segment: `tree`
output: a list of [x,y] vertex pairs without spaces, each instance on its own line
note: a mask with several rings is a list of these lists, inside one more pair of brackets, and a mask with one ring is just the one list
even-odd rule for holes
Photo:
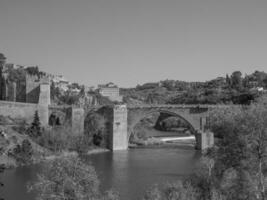
[[[248,108],[242,109],[235,113],[230,111],[221,113],[220,121],[214,117],[212,129],[215,134],[220,134],[222,138],[221,142],[218,144],[218,148],[215,152],[215,165],[214,170],[216,177],[219,181],[230,179],[230,181],[227,181],[229,186],[221,188],[227,196],[227,199],[238,199],[242,200],[245,199],[254,200],[252,199],[262,200],[266,199],[265,179],[264,175],[267,170],[267,108],[263,101],[253,105]],[[230,171],[232,175],[227,175]],[[233,113],[230,116],[229,113]]]
[[0,67],[4,67],[3,66],[6,62],[6,58],[4,54],[2,53],[0,53]]
[[54,82],[52,80],[52,83],[50,87],[51,93],[51,99],[53,100],[57,100],[55,99],[59,98],[60,94],[60,89],[57,87],[56,87]]
[[[5,165],[3,164],[1,164],[0,167],[0,174],[3,173],[5,169]],[[0,188],[4,186],[4,185],[1,180],[0,184]],[[5,200],[1,197],[0,195],[0,200]],[[0,151],[0,153],[1,153],[1,152]]]
[[231,87],[232,83],[230,78],[228,74],[226,76],[226,83],[228,87]]
[[267,76],[263,81],[263,85],[266,89],[267,87]]
[[100,193],[99,186],[100,184],[95,170],[92,166],[85,163],[79,158],[75,157],[65,158],[57,159],[47,164],[42,173],[38,175],[38,180],[34,183],[29,186],[29,191],[34,190],[38,193],[37,199],[42,200],[57,200],[61,199],[68,200],[90,200],[88,199],[97,200],[117,200],[118,196],[112,192],[108,192],[104,195]]
[[249,169],[252,174],[256,176],[255,177],[257,181],[257,186],[258,190],[257,199],[260,199],[265,200],[267,197],[267,195],[265,187],[265,177],[264,175],[267,169],[267,111],[266,107],[260,104],[257,105],[253,106],[250,111],[252,113],[249,117],[248,115],[247,121],[250,126],[246,128],[248,128],[248,142],[251,150],[250,163],[252,164]]
[[239,90],[243,89],[242,88],[242,73],[240,71],[236,71],[232,73],[231,78],[232,88]]
[[29,140],[26,139],[22,141],[22,144],[19,144],[14,148],[12,153],[9,153],[9,155],[15,158],[18,164],[23,164],[21,165],[30,164],[32,161],[33,149],[31,144]]
[[34,118],[32,123],[31,126],[28,131],[28,135],[30,135],[32,137],[36,137],[41,136],[42,132],[41,129],[41,125],[39,117],[38,111],[35,111]]
[[189,182],[185,182],[179,181],[178,182],[170,184],[165,185],[167,186],[160,187],[157,185],[153,186],[152,188],[147,191],[143,199],[144,200],[198,200],[200,196],[199,197],[199,193]]
[[0,100],[4,99],[3,98],[2,90],[3,88],[2,71],[4,66],[6,62],[6,56],[5,58],[4,54],[0,53]]

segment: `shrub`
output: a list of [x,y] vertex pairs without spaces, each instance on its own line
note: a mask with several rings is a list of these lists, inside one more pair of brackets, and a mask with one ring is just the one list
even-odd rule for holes
[[35,138],[41,136],[42,132],[41,125],[38,113],[38,111],[36,111],[34,117],[34,119],[32,123],[30,128],[27,131],[27,133],[30,137]]
[[147,192],[144,197],[143,200],[177,200],[175,199],[184,200],[197,200],[199,199],[199,195],[198,191],[194,188],[188,183],[183,183],[180,181],[178,181],[178,182],[170,184],[168,184],[164,187],[155,186],[153,187],[148,191]]
[[54,152],[70,151],[70,150],[79,152],[80,153],[84,153],[89,150],[90,147],[92,147],[92,141],[90,137],[85,135],[78,135],[72,134],[71,128],[69,127],[61,127],[55,128],[57,127],[53,128],[54,129],[44,131],[41,136],[35,139],[36,142],[40,145]]
[[24,165],[25,164],[30,164],[32,161],[33,149],[31,144],[29,140],[25,139],[26,140],[23,140],[21,144],[19,144],[14,148],[12,152],[9,152],[9,155],[15,158],[18,164]]
[[38,193],[37,199],[42,200],[56,200],[60,199],[69,200],[85,200],[89,199],[98,200],[117,200],[118,196],[113,192],[107,192],[105,195],[101,194],[99,187],[100,183],[95,170],[94,167],[85,163],[79,158],[75,157],[65,158],[57,159],[51,162],[44,168],[42,173],[38,175],[38,180],[33,184],[29,186],[29,190],[34,190]]

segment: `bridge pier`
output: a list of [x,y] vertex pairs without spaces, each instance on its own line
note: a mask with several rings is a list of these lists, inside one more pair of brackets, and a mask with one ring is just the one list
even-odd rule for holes
[[196,131],[196,149],[199,150],[204,150],[206,149],[214,146],[214,134],[208,130],[209,126],[208,122],[208,118],[206,117],[200,117],[200,130]]
[[203,132],[205,131],[197,131],[196,134],[196,149],[199,150],[204,150],[208,148],[213,147],[214,143],[214,134],[211,132],[207,131]]
[[126,105],[115,105],[113,109],[113,114],[112,133],[110,139],[110,143],[109,148],[114,151],[115,150],[127,150],[128,148],[128,143],[127,124],[127,109]]

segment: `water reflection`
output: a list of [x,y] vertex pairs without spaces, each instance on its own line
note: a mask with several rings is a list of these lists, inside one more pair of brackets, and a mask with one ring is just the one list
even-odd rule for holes
[[[87,156],[85,158],[87,163],[91,163],[95,167],[101,182],[101,190],[107,190],[112,188],[120,193],[122,199],[133,200],[140,199],[141,197],[148,188],[154,184],[173,181],[187,177],[194,169],[196,163],[200,157],[200,154],[192,148],[177,148],[175,149],[134,149],[126,151],[110,152]],[[35,195],[34,193],[27,193],[26,185],[28,181],[36,180],[36,174],[41,171],[42,165],[34,165],[36,166],[24,167],[6,171],[2,177],[4,181],[5,185],[3,192],[6,200],[33,200]]]

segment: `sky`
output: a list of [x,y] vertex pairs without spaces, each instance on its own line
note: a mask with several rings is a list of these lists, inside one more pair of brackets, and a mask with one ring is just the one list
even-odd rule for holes
[[236,70],[246,73],[250,73],[256,70],[267,72],[267,0],[261,0],[0,0],[0,53],[4,53],[10,63],[31,66],[38,65],[41,70],[51,73],[64,75],[68,80],[91,86],[112,81],[122,87],[132,87],[143,83],[169,79],[189,81],[204,81],[231,73]]

